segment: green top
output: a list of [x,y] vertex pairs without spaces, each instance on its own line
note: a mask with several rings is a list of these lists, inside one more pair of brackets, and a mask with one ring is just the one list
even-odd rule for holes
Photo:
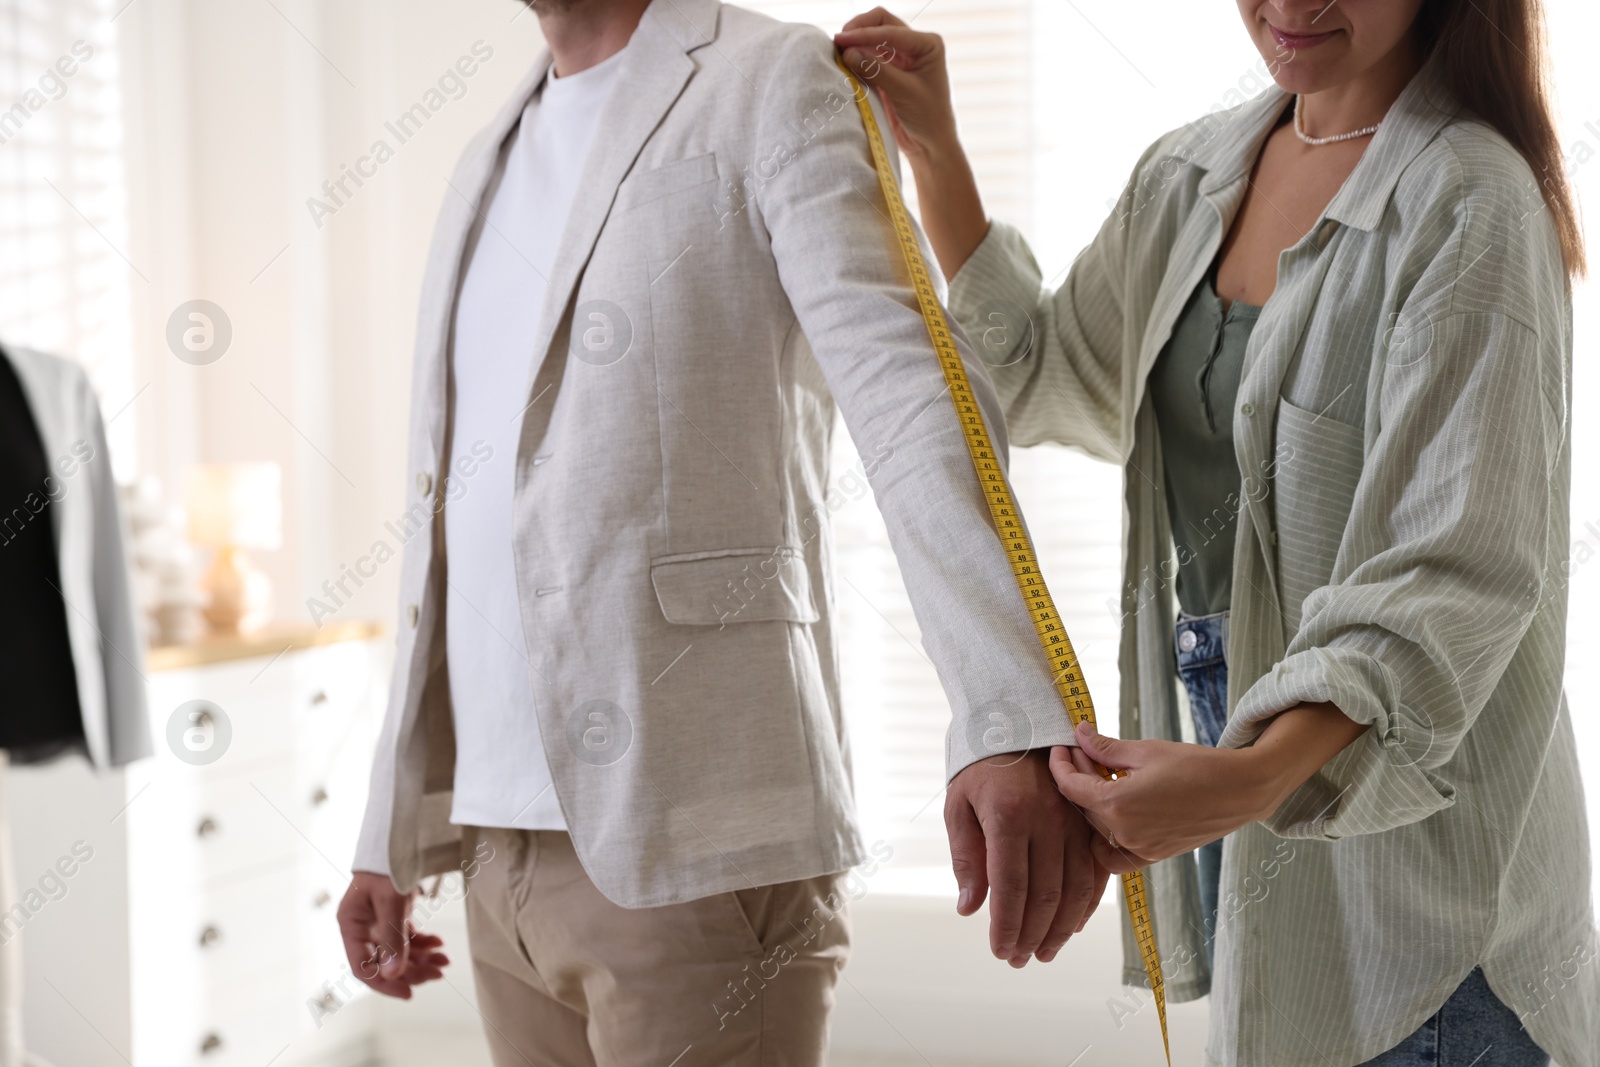
[[1261,308],[1235,300],[1225,312],[1208,275],[1194,289],[1151,372],[1148,387],[1154,407],[1166,475],[1165,490],[1178,561],[1177,594],[1181,610],[1192,615],[1210,615],[1230,608],[1235,524],[1240,507],[1241,476],[1235,454],[1232,418],[1245,349]]

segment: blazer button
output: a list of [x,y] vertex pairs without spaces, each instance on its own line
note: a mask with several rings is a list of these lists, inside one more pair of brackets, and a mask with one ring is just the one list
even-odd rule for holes
[[414,630],[418,624],[420,614],[418,605],[413,603],[407,606],[407,613],[409,624]]
[[425,497],[429,496],[432,488],[432,478],[430,473],[426,471],[419,471],[416,477],[416,483],[419,495]]

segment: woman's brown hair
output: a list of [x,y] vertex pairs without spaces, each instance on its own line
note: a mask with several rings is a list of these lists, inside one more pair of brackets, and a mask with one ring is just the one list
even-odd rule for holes
[[1416,23],[1424,57],[1436,56],[1436,65],[1445,85],[1466,110],[1501,134],[1524,158],[1534,174],[1559,239],[1564,266],[1569,277],[1581,277],[1586,269],[1583,233],[1554,122],[1550,99],[1543,5],[1540,0],[1425,0]]

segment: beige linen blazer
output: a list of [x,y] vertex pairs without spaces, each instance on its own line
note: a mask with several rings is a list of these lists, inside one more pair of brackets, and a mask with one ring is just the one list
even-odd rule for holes
[[[707,0],[662,0],[650,6],[628,47],[563,238],[528,379],[505,384],[525,397],[513,510],[517,581],[537,715],[561,806],[583,866],[609,899],[636,908],[846,869],[864,856],[854,821],[830,588],[827,477],[836,402],[859,450],[952,710],[947,773],[990,753],[1070,741],[1070,729],[988,513],[885,212],[856,105],[824,34]],[[439,216],[419,312],[410,450],[417,532],[404,553],[399,654],[355,868],[389,873],[402,890],[459,863],[459,829],[448,823],[455,757],[450,707],[441,603],[448,576],[435,514],[449,479],[448,337],[464,251],[505,138],[549,65],[546,57],[463,155]],[[1003,456],[1003,419],[980,361],[968,360],[975,390]]]

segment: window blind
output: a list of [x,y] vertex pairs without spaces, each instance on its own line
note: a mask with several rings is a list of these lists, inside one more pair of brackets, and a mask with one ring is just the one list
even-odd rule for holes
[[124,179],[120,81],[113,6],[127,0],[0,0],[0,342],[44,350],[82,363],[101,397],[115,467],[120,475],[132,476],[135,422],[132,411],[117,413],[133,396],[134,369],[129,306],[129,278],[138,283],[138,271],[127,259],[127,206]]

